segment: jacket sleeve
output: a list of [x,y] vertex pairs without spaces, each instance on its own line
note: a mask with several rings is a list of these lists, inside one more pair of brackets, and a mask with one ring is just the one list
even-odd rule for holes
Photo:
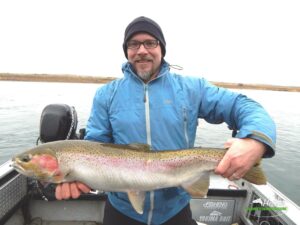
[[111,126],[109,121],[108,108],[108,102],[110,94],[109,95],[109,90],[107,85],[105,85],[97,90],[93,100],[92,108],[91,111],[90,116],[87,123],[86,129],[85,140],[99,141],[100,142],[110,143],[113,141],[112,138],[112,131]]
[[201,97],[199,111],[199,117],[204,119],[210,123],[219,123],[226,122],[230,129],[237,131],[236,138],[253,138],[263,143],[268,147],[264,157],[271,157],[275,154],[276,132],[275,123],[263,107],[257,102],[241,94],[230,91],[230,90],[218,87],[211,84],[204,79],[200,79],[200,83]]

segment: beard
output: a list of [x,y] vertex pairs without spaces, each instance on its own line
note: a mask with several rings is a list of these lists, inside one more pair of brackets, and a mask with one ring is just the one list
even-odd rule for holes
[[146,82],[150,81],[151,77],[152,77],[153,73],[152,71],[145,71],[141,72],[137,72],[137,74],[142,80]]
[[[143,56],[145,57],[138,56],[131,61],[134,68],[134,70],[140,79],[141,79],[146,83],[156,77],[160,68],[160,67],[153,65],[153,61],[152,57],[148,56]],[[150,63],[150,65],[147,65],[139,64],[140,61],[144,61]]]

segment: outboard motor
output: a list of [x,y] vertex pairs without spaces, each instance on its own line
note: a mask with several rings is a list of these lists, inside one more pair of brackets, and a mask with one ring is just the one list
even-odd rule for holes
[[43,143],[61,140],[78,139],[76,132],[78,120],[76,111],[74,107],[66,104],[50,104],[43,109],[40,121],[40,134],[37,140],[37,145],[39,141]]
[[[85,134],[85,129],[83,128],[79,130],[78,136],[76,132],[78,121],[77,114],[75,108],[66,104],[50,104],[45,107],[42,112],[40,120],[40,133],[36,143],[38,146],[39,142],[44,143],[61,140],[78,139],[83,139]],[[33,179],[29,179],[29,184],[32,195],[45,200],[55,200],[55,192],[56,184],[49,184],[45,187],[39,182]]]

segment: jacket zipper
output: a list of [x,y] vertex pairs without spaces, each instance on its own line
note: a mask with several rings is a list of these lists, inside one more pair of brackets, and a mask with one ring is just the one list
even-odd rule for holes
[[151,145],[151,136],[150,119],[150,111],[148,91],[148,85],[146,84],[144,84],[144,97],[145,113],[146,130],[147,143],[150,147]]
[[153,215],[154,203],[154,197],[155,193],[154,191],[150,191],[150,208],[148,214],[148,218],[147,225],[151,225]]
[[184,126],[184,133],[185,139],[187,146],[188,149],[190,145],[189,141],[188,130],[188,119],[187,112],[186,108],[183,108],[183,112]]
[[[150,146],[151,146],[151,135],[150,118],[150,106],[148,89],[148,85],[146,84],[144,84],[144,97],[145,113],[146,131],[147,144]],[[150,225],[151,225],[153,213],[154,205],[154,191],[151,191],[150,194],[150,208],[148,213],[148,217],[147,224]]]

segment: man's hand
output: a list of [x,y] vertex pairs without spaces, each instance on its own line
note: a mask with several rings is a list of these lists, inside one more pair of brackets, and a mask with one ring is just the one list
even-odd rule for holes
[[232,138],[227,141],[224,145],[225,148],[228,148],[228,150],[220,162],[215,170],[215,173],[221,175],[226,178],[230,180],[236,180],[242,178],[254,164],[258,162],[266,151],[266,148],[264,144],[260,142],[253,139],[248,138],[242,139],[236,138]]
[[69,182],[71,183],[66,183],[58,184],[56,188],[55,195],[57,200],[67,199],[71,198],[75,199],[78,198],[81,194],[82,193],[87,193],[91,191],[91,190],[89,187],[82,183],[78,182]]

